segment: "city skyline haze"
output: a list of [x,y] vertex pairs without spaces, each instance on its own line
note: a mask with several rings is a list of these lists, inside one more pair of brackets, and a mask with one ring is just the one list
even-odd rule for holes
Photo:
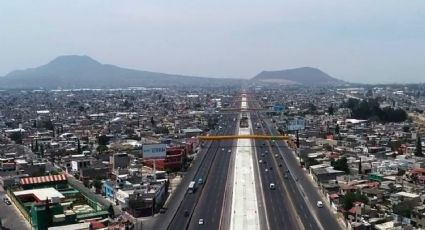
[[250,79],[263,70],[280,70],[308,66],[318,68],[332,76],[345,81],[359,83],[413,83],[424,82],[425,24],[425,2],[416,0],[401,3],[395,0],[383,1],[335,1],[328,0],[317,2],[302,0],[267,1],[217,1],[201,2],[190,0],[176,2],[168,1],[137,1],[121,2],[106,0],[61,2],[49,0],[33,2],[19,0],[0,2],[0,77],[12,71],[43,65],[61,55],[87,55],[102,63],[142,70],[196,76]]

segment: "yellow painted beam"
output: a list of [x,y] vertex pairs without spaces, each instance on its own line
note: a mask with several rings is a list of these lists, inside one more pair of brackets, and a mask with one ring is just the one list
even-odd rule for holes
[[198,138],[201,140],[222,140],[241,139],[252,139],[271,140],[288,140],[292,139],[288,136],[278,136],[260,135],[224,135],[222,136],[199,136]]

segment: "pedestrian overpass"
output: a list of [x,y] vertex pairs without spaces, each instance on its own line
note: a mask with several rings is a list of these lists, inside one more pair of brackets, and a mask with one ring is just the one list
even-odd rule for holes
[[225,140],[244,139],[248,139],[267,140],[292,140],[292,137],[290,137],[287,135],[279,135],[275,136],[267,135],[218,135],[216,136],[210,135],[206,136],[198,136],[199,140],[208,141],[221,140]]

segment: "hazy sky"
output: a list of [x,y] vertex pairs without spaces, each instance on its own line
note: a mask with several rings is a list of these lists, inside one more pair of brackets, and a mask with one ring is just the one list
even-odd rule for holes
[[359,82],[425,82],[425,0],[420,0],[332,0],[292,0],[261,1],[239,0],[228,1],[220,0],[208,1],[190,0],[169,1],[155,0],[148,1],[86,0],[60,1],[54,0],[30,1],[26,0],[0,1],[0,77],[13,70],[41,65],[60,55],[73,54],[88,55],[103,63],[138,69],[190,75],[249,78],[264,70],[275,70],[306,66],[317,67],[335,77],[345,80]]

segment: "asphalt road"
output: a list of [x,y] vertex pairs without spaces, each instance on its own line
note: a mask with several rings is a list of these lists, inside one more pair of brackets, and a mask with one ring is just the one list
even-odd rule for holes
[[[283,181],[284,186],[286,186],[286,192],[295,206],[296,212],[298,219],[302,224],[304,229],[339,229],[340,227],[334,216],[325,208],[317,208],[317,201],[322,200],[317,189],[312,185],[303,169],[299,165],[296,159],[287,147],[286,143],[284,141],[272,140],[274,141],[268,142],[271,146],[270,156],[273,157],[273,161],[278,165],[278,170],[285,175]],[[259,112],[255,112],[255,116],[252,116],[262,125],[258,132],[276,136],[281,135],[274,127],[272,123],[268,122],[269,119],[263,118]],[[253,102],[254,106],[260,107],[257,103]]]
[[[300,218],[311,220],[308,222],[304,222],[306,229],[339,229],[341,228],[334,214],[327,208],[316,208],[317,201],[322,201],[323,199],[315,185],[310,181],[306,172],[300,167],[299,163],[284,141],[280,141],[276,140],[273,145],[273,147],[278,154],[284,167],[288,169],[290,173],[290,181],[292,185],[290,190],[294,194],[298,194],[296,197],[297,203],[301,204],[302,210],[299,210]],[[273,135],[279,135],[278,131],[274,127],[272,123],[266,120],[265,124],[267,132]]]
[[194,161],[189,169],[184,175],[180,183],[172,193],[169,199],[166,204],[167,211],[163,214],[157,214],[153,217],[143,220],[142,223],[143,228],[148,230],[153,229],[167,229],[174,217],[181,204],[185,197],[188,186],[195,176],[203,163],[207,155],[207,153],[210,147],[211,142],[207,142],[198,154],[197,158]]
[[[189,225],[197,229],[200,227],[198,223],[199,219],[203,217],[205,224],[201,227],[209,228],[212,226],[219,226],[222,207],[227,174],[219,173],[227,167],[223,163],[228,165],[228,162],[230,158],[230,153],[227,152],[232,146],[231,142],[227,141],[216,141],[211,143],[211,145],[205,154],[205,158],[201,164],[197,173],[191,180],[198,182],[199,177],[203,179],[204,183],[198,186],[197,191],[191,194],[186,193],[173,219],[167,229],[176,230],[186,229]],[[218,130],[217,135],[230,134],[234,134],[236,122],[232,120],[237,116],[234,114],[223,114],[222,120],[225,124]],[[185,212],[189,212],[189,216],[184,216]],[[218,228],[210,228],[214,230]],[[198,201],[200,202],[198,206]]]
[[[231,156],[233,151],[233,145],[234,141],[220,141],[219,146],[219,150],[213,162],[207,179],[205,182],[203,191],[197,204],[188,229],[211,229],[213,230],[220,229],[222,223],[225,222],[222,217],[227,181]],[[226,129],[225,134],[233,134],[235,130],[235,125],[230,125],[232,126]],[[199,219],[204,219],[204,225],[199,225]],[[231,192],[227,192],[226,195],[231,194]]]
[[13,204],[9,205],[8,205],[3,202],[3,198],[6,197],[6,192],[2,189],[4,188],[0,186],[0,219],[3,227],[5,227],[11,229],[23,229],[21,230],[31,229],[30,225],[29,224],[21,214],[17,208]]
[[[287,191],[288,187],[287,183],[284,179],[284,170],[274,159],[274,152],[270,147],[269,141],[261,140],[255,140],[256,154],[257,158],[256,161],[259,166],[262,185],[258,185],[263,189],[266,212],[269,229],[300,229],[300,223],[297,219],[297,212],[295,208],[296,204],[293,203],[292,198]],[[263,134],[262,129],[257,128],[256,123],[259,121],[254,113],[251,113],[251,117],[252,121],[254,134]],[[270,183],[274,183],[276,187],[274,190],[270,189]]]

